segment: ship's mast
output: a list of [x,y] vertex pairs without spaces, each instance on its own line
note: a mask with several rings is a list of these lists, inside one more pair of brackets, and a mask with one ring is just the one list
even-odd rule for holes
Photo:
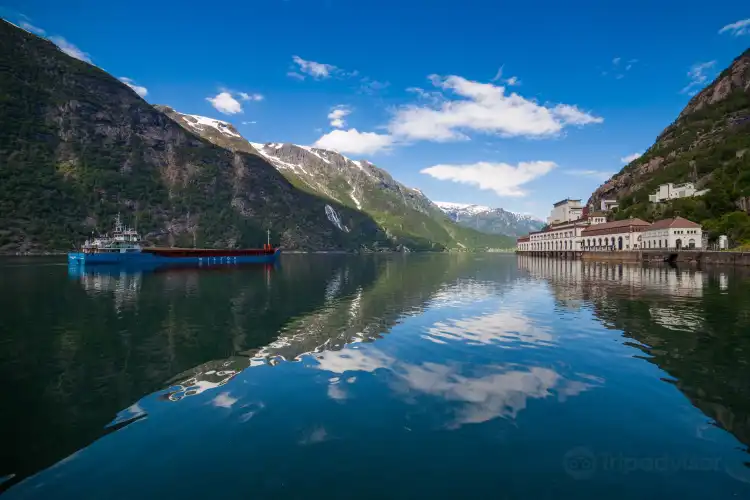
[[267,243],[270,247],[270,229],[267,229]]

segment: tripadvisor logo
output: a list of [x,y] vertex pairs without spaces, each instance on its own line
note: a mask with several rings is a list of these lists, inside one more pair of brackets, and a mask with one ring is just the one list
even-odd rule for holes
[[626,474],[637,472],[668,472],[691,471],[718,471],[723,470],[721,458],[664,454],[656,456],[628,456],[622,453],[611,453],[607,452],[597,453],[586,447],[578,447],[568,451],[563,458],[563,466],[566,473],[575,479],[589,479],[597,473],[613,474],[611,473]]

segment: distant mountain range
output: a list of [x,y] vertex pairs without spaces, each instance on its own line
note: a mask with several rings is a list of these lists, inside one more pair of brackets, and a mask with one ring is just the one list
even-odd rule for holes
[[540,229],[545,225],[544,221],[531,216],[519,214],[499,208],[491,208],[486,206],[471,204],[464,204],[448,202],[435,202],[453,221],[463,226],[472,228],[482,232],[512,236],[521,236]]
[[157,105],[156,108],[189,130],[221,147],[235,151],[256,154],[272,165],[296,187],[300,189],[370,215],[390,238],[394,238],[410,249],[470,248],[483,247],[505,248],[513,246],[514,242],[500,233],[471,230],[461,224],[457,224],[419,190],[407,187],[397,181],[386,171],[365,160],[353,160],[335,151],[282,142],[262,144],[248,141],[229,123],[201,116],[185,114],[166,106]]

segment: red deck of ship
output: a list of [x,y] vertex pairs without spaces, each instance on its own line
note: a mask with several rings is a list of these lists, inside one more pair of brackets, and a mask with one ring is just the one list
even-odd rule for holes
[[272,255],[277,249],[272,247],[262,249],[210,249],[188,248],[166,248],[148,247],[142,249],[142,252],[167,257],[219,257],[240,256],[263,255]]

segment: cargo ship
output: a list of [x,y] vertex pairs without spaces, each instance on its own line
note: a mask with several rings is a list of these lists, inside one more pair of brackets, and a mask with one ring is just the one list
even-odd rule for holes
[[274,263],[281,253],[281,249],[270,244],[270,230],[267,243],[262,248],[238,249],[167,248],[163,247],[142,247],[140,235],[135,230],[123,225],[118,213],[111,235],[107,234],[87,240],[78,251],[68,253],[68,264],[105,264],[114,265],[121,264],[150,266],[175,265],[210,266],[257,263],[265,264]]

